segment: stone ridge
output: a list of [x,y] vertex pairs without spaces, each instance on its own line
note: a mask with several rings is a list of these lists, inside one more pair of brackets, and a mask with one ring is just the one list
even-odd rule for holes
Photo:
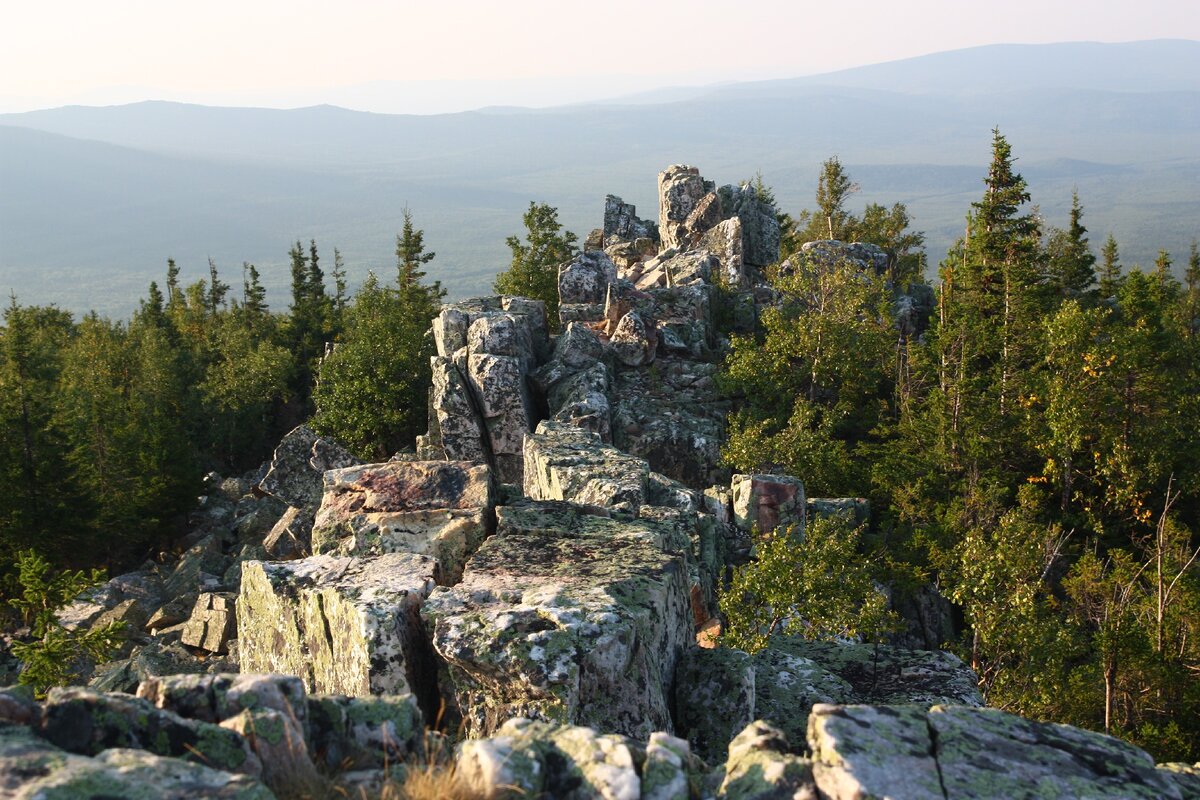
[[[1154,764],[1146,753],[1110,737],[983,708],[975,674],[955,656],[933,649],[804,640],[785,631],[755,655],[716,646],[718,591],[751,554],[751,531],[790,527],[801,534],[811,518],[841,514],[867,525],[870,505],[862,498],[809,498],[800,475],[729,475],[719,456],[729,409],[714,381],[731,332],[752,333],[762,310],[780,300],[761,272],[779,258],[780,233],[774,206],[751,185],[717,187],[694,167],[675,164],[660,174],[657,225],[611,194],[584,251],[559,267],[560,334],[551,335],[544,303],[519,297],[484,297],[444,305],[434,321],[429,426],[413,455],[363,465],[339,444],[301,425],[283,438],[269,465],[244,479],[212,477],[180,560],[115,578],[62,613],[64,623],[81,629],[121,619],[130,631],[119,661],[98,668],[92,687],[57,691],[41,704],[19,690],[0,690],[0,796],[25,797],[280,798],[312,794],[314,785],[351,797],[380,792],[390,763],[422,760],[447,734],[463,738],[447,758],[485,797],[622,798],[820,798],[1200,797],[1200,766]],[[930,585],[895,607],[911,621],[900,642],[933,648],[953,634],[945,599]],[[818,267],[848,260],[864,271],[887,275],[889,256],[870,244],[819,241],[801,255]],[[895,298],[900,336],[917,336],[929,320],[929,296],[919,287]]]

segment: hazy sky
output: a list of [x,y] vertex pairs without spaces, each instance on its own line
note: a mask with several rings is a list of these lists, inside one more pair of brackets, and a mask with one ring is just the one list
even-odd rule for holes
[[404,95],[414,111],[422,112],[488,104],[548,104],[590,99],[654,86],[802,75],[950,49],[997,42],[1120,41],[1155,38],[1200,39],[1198,0],[914,0],[803,2],[799,0],[608,0],[422,0],[415,2],[372,0],[204,0],[194,3],[153,0],[2,0],[0,41],[0,110],[20,110],[78,102],[98,104],[146,99],[285,106],[327,101],[388,112],[390,87],[361,85],[382,81],[438,81]]

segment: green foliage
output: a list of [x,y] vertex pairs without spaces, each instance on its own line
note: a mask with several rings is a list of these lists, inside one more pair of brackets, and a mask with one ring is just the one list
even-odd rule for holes
[[874,641],[896,627],[897,619],[887,608],[887,601],[874,584],[871,573],[872,563],[858,552],[862,528],[855,528],[847,518],[841,517],[813,518],[803,530],[793,527],[755,536],[755,560],[735,570],[731,586],[721,595],[720,606],[727,623],[721,637],[722,644],[754,653],[766,647],[774,635],[797,634],[814,640],[847,637]]
[[118,637],[125,625],[122,621],[85,631],[66,630],[58,621],[55,612],[72,602],[77,596],[105,580],[101,570],[54,572],[50,564],[33,550],[20,551],[16,558],[18,593],[8,601],[30,628],[29,640],[12,643],[12,653],[24,664],[18,681],[31,686],[40,697],[51,687],[65,685],[75,676],[77,666],[84,660],[103,661],[111,657],[117,646]]
[[494,284],[494,290],[499,293],[526,297],[544,301],[548,317],[553,330],[558,328],[558,267],[571,259],[577,251],[577,236],[569,231],[563,231],[558,219],[557,209],[544,203],[539,204],[531,201],[528,211],[523,215],[526,242],[515,236],[508,237],[506,243],[512,254],[511,267],[498,275]]

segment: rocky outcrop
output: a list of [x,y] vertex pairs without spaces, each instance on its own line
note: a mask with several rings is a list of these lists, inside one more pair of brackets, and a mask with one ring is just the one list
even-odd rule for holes
[[[715,185],[701,177],[698,168],[684,165],[674,165],[661,172],[658,177],[659,211],[659,231],[662,249],[678,248],[685,244],[693,231],[687,224],[693,212],[703,199],[715,190]],[[717,201],[714,193],[709,203]],[[716,217],[719,221],[719,209]]]
[[432,589],[438,563],[428,556],[406,553],[392,553],[365,558],[321,555],[295,561],[274,563],[246,562],[237,605],[240,667],[244,672],[275,672],[299,676],[311,691],[355,696],[425,690],[432,685],[425,634],[417,611]]
[[691,641],[693,628],[684,555],[664,551],[646,535],[626,535],[622,525],[599,517],[593,524],[576,524],[566,530],[551,524],[507,526],[502,514],[497,531],[470,560],[459,585],[435,590],[420,610],[445,669],[442,692],[462,716],[469,736],[491,735],[511,716],[525,716],[566,723],[591,725],[603,730],[645,737],[652,730],[671,730],[670,693],[676,661]]
[[268,471],[259,484],[261,491],[278,499],[292,507],[314,511],[320,505],[322,494],[322,476],[325,470],[353,465],[360,462],[347,450],[332,440],[321,437],[308,427],[303,425],[289,432],[281,441],[274,454]]

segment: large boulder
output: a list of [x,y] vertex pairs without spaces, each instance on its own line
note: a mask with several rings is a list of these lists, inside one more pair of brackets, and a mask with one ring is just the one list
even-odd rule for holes
[[653,221],[643,220],[637,216],[635,205],[624,202],[619,196],[606,195],[602,233],[602,246],[608,247],[618,243],[633,242],[639,239],[656,239],[658,235],[657,225]]
[[658,175],[659,213],[659,231],[662,249],[679,248],[686,243],[689,232],[686,222],[700,201],[713,190],[714,185],[701,177],[697,168],[685,165],[672,165]]
[[426,640],[417,608],[433,587],[438,563],[431,557],[409,553],[392,553],[365,558],[322,555],[295,561],[272,563],[246,561],[238,604],[239,656],[241,671],[283,673],[300,677],[309,691],[354,696],[427,690],[432,683]]
[[742,529],[748,531],[755,527],[761,533],[768,533],[780,526],[798,526],[802,529],[805,523],[807,509],[803,482],[796,478],[784,475],[750,474],[734,474],[731,484],[734,522]]
[[780,258],[781,232],[775,206],[752,185],[743,184],[736,187],[731,185],[721,187],[719,193],[725,218],[735,217],[739,220],[743,238],[742,251],[745,264],[760,268],[772,264]]
[[205,650],[212,653],[222,654],[228,651],[229,641],[236,637],[236,618],[235,613],[236,595],[229,593],[201,593],[198,598],[188,621],[184,623],[180,642],[187,646]]
[[645,738],[653,730],[671,730],[671,690],[676,662],[693,635],[684,555],[664,552],[655,540],[662,534],[653,529],[622,536],[623,525],[604,518],[576,516],[570,528],[530,521],[508,528],[502,515],[497,535],[487,540],[469,562],[459,585],[437,588],[420,609],[446,670],[439,683],[450,707],[462,713],[465,732],[472,737],[491,735],[509,717],[520,716],[579,725]]
[[363,556],[395,552],[418,553],[434,557],[438,561],[440,582],[456,582],[466,560],[490,532],[494,490],[490,469],[485,465],[466,462],[425,461],[395,461],[326,472],[324,498],[313,528],[313,552]]
[[260,483],[259,488],[264,492],[295,508],[315,510],[321,502],[322,488],[322,475],[326,470],[349,466],[359,463],[356,457],[337,442],[320,436],[306,425],[301,425],[286,434],[274,452],[269,470]]
[[603,302],[609,285],[617,282],[617,268],[613,261],[604,253],[599,251],[580,252],[569,262],[558,268],[558,290],[561,303],[574,304],[594,304]]

